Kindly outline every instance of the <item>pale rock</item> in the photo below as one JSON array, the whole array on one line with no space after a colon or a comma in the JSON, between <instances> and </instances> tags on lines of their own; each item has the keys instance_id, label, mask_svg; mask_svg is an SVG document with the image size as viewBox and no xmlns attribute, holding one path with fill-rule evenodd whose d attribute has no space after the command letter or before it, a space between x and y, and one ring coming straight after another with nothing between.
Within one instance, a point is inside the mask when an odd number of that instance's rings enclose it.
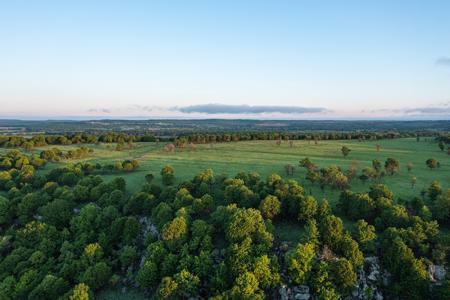
<instances>
[{"instance_id":1,"label":"pale rock","mask_svg":"<svg viewBox=\"0 0 450 300\"><path fill-rule=\"evenodd\" d=\"M430 277L431 280L436 281L440 281L444 280L447 273L445 266L441 265L430 265L428 268L428 273Z\"/></svg>"},{"instance_id":2,"label":"pale rock","mask_svg":"<svg viewBox=\"0 0 450 300\"><path fill-rule=\"evenodd\" d=\"M288 297L288 291L286 285L281 285L280 289L279 287L279 291L280 299L282 300L286 300L290 299Z\"/></svg>"},{"instance_id":3,"label":"pale rock","mask_svg":"<svg viewBox=\"0 0 450 300\"><path fill-rule=\"evenodd\" d=\"M310 298L310 296L309 287L305 285L301 285L294 288L293 287L294 299L299 300L309 300Z\"/></svg>"}]
</instances>

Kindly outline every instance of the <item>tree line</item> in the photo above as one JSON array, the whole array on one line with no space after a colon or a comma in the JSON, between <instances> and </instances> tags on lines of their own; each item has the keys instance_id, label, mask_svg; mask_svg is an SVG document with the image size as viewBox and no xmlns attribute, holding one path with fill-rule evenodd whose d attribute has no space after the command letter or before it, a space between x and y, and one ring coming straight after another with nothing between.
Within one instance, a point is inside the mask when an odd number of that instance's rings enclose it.
<instances>
[{"instance_id":1,"label":"tree line","mask_svg":"<svg viewBox=\"0 0 450 300\"><path fill-rule=\"evenodd\" d=\"M172 142L178 147L182 147L191 143L196 144L230 142L260 140L274 140L280 145L282 141L291 142L297 140L303 140L316 143L322 140L374 140L389 139L409 137L415 137L419 140L423 136L433 136L444 147L449 144L449 137L442 133L433 132L405 131L397 132L393 131L379 132L381 131L347 132L326 131L316 132L270 132L258 131L254 132L246 131L237 131L233 132L201 133L166 136L159 136L142 133L131 134L122 132L111 132L99 134L78 133L74 134L48 135L39 134L29 137L17 135L10 136L0 135L0 147L11 148L20 147L28 151L32 150L35 147L40 147L48 145L96 144L97 143L118 143L122 148L124 144L131 144L135 142Z\"/></svg>"}]
</instances>

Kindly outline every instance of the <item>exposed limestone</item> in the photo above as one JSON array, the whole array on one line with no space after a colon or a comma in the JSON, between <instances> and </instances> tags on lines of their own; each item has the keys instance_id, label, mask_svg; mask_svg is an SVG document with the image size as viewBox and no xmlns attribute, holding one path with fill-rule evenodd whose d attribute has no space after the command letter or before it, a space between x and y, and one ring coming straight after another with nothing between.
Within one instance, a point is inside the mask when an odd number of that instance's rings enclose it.
<instances>
[{"instance_id":1,"label":"exposed limestone","mask_svg":"<svg viewBox=\"0 0 450 300\"><path fill-rule=\"evenodd\" d=\"M430 279L434 282L440 281L444 280L447 273L445 266L441 265L430 265L428 268L428 272Z\"/></svg>"},{"instance_id":2,"label":"exposed limestone","mask_svg":"<svg viewBox=\"0 0 450 300\"><path fill-rule=\"evenodd\" d=\"M281 285L278 291L279 293L279 299L284 300L308 300L311 298L310 291L309 287L305 285L295 286L291 288L290 289L287 285L283 284L284 285Z\"/></svg>"},{"instance_id":3,"label":"exposed limestone","mask_svg":"<svg viewBox=\"0 0 450 300\"><path fill-rule=\"evenodd\" d=\"M305 285L301 285L293 288L294 299L299 300L309 300L310 298L310 296L309 287Z\"/></svg>"}]
</instances>

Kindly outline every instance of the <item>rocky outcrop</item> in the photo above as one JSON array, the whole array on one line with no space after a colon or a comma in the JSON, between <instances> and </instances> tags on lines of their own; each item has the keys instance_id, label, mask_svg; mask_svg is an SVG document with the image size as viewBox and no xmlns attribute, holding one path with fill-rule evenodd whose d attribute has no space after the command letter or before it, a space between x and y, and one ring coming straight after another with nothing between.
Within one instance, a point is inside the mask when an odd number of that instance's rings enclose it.
<instances>
[{"instance_id":1,"label":"rocky outcrop","mask_svg":"<svg viewBox=\"0 0 450 300\"><path fill-rule=\"evenodd\" d=\"M141 236L142 243L143 243L148 235L148 234L152 234L154 236L159 238L159 233L156 226L151 222L150 218L146 217L142 217L138 219L142 229ZM140 268L144 265L145 261L145 250L144 253L141 257L139 265Z\"/></svg>"},{"instance_id":2,"label":"rocky outcrop","mask_svg":"<svg viewBox=\"0 0 450 300\"><path fill-rule=\"evenodd\" d=\"M309 287L305 285L295 286L291 288L286 285L282 285L279 289L279 295L281 300L308 300L311 298L310 291Z\"/></svg>"},{"instance_id":3,"label":"rocky outcrop","mask_svg":"<svg viewBox=\"0 0 450 300\"><path fill-rule=\"evenodd\" d=\"M441 265L430 265L428 268L428 273L431 281L436 282L438 282L444 280L446 276L447 272L447 270L445 266Z\"/></svg>"},{"instance_id":4,"label":"rocky outcrop","mask_svg":"<svg viewBox=\"0 0 450 300\"><path fill-rule=\"evenodd\" d=\"M378 286L383 280L384 273L381 269L378 257L373 256L371 257L366 257L364 261L364 266L357 270L357 281L354 288L349 296L344 299L348 300L383 300L383 295Z\"/></svg>"}]
</instances>

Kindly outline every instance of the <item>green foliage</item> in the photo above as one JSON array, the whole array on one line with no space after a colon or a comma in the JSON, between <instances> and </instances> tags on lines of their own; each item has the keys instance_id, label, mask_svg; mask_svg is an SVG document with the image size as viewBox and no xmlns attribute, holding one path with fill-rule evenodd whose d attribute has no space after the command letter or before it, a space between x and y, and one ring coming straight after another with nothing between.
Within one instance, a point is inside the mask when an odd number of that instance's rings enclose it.
<instances>
[{"instance_id":1,"label":"green foliage","mask_svg":"<svg viewBox=\"0 0 450 300\"><path fill-rule=\"evenodd\" d=\"M39 285L31 291L30 295L29 295L31 299L55 299L59 296L64 294L69 288L68 283L64 279L51 275L46 275Z\"/></svg>"},{"instance_id":2,"label":"green foliage","mask_svg":"<svg viewBox=\"0 0 450 300\"><path fill-rule=\"evenodd\" d=\"M435 218L439 221L443 223L449 224L450 222L450 189L447 189L447 191L443 193L441 193L433 192L433 195L437 194L439 195L435 197L435 200L432 205L432 211Z\"/></svg>"},{"instance_id":3,"label":"green foliage","mask_svg":"<svg viewBox=\"0 0 450 300\"><path fill-rule=\"evenodd\" d=\"M432 170L438 167L439 166L439 162L435 159L434 158L430 158L426 160L426 163L427 167L431 169Z\"/></svg>"},{"instance_id":4,"label":"green foliage","mask_svg":"<svg viewBox=\"0 0 450 300\"><path fill-rule=\"evenodd\" d=\"M69 296L69 300L88 300L93 298L90 295L90 291L89 286L83 283L79 283L81 284L77 284L72 290Z\"/></svg>"},{"instance_id":5,"label":"green foliage","mask_svg":"<svg viewBox=\"0 0 450 300\"><path fill-rule=\"evenodd\" d=\"M331 280L334 284L336 286L337 290L344 294L345 294L353 287L356 282L357 277L352 264L350 261L344 258L343 258L330 262L330 270Z\"/></svg>"},{"instance_id":6,"label":"green foliage","mask_svg":"<svg viewBox=\"0 0 450 300\"><path fill-rule=\"evenodd\" d=\"M164 185L172 185L174 181L174 170L171 166L167 165L166 166L162 168L160 173L162 177L162 181Z\"/></svg>"},{"instance_id":7,"label":"green foliage","mask_svg":"<svg viewBox=\"0 0 450 300\"><path fill-rule=\"evenodd\" d=\"M183 217L175 217L171 222L167 223L164 226L162 230L161 236L164 241L167 241L174 245L178 245L182 244L187 237L188 231L188 225L186 219Z\"/></svg>"},{"instance_id":8,"label":"green foliage","mask_svg":"<svg viewBox=\"0 0 450 300\"><path fill-rule=\"evenodd\" d=\"M392 289L392 293L411 299L424 299L426 292L428 275L423 261L416 258L415 257L412 250L399 238L389 238L389 232L386 232L383 241L383 247L386 252L383 256L384 263L388 269L392 274L394 278L394 283Z\"/></svg>"},{"instance_id":9,"label":"green foliage","mask_svg":"<svg viewBox=\"0 0 450 300\"><path fill-rule=\"evenodd\" d=\"M342 146L341 151L344 157L347 157L348 155L351 151L351 149L346 146Z\"/></svg>"},{"instance_id":10,"label":"green foliage","mask_svg":"<svg viewBox=\"0 0 450 300\"><path fill-rule=\"evenodd\" d=\"M262 299L273 296L281 283L304 284L310 285L314 299L334 299L348 295L355 281L355 274L364 261L361 250L370 255L375 255L375 239L381 240L382 267L392 272L392 283L382 291L387 298L406 293L408 299L431 298L426 264L447 264L448 243L445 238L446 230L440 231L436 219L442 227L448 226L449 211L447 183L441 173L445 172L446 164L432 172L443 184L435 182L421 196L408 185L408 192L415 197L404 197L405 192L397 193L399 180L408 181L403 173L390 177L383 177L380 165L375 162L366 174L369 181L393 183L395 194L384 184L372 185L368 193L361 192L364 187L345 170L346 166L324 167L317 153L310 153L321 169L308 159L301 160L308 173L316 176L312 183L323 185L323 191L305 182L306 190L295 180L307 172L302 171L286 180L265 165L251 164L262 174L241 172L233 179L207 170L188 180L187 176L199 167L194 163L191 171L181 167L173 158L182 159L188 154L195 160L200 153L209 161L213 152L222 153L231 145L215 144L219 150L203 151L206 146L198 145L197 150L173 153L165 159L148 159L161 154L154 145L134 144L129 153L115 153L115 160L122 172L134 165L128 156L141 157L145 153L146 161L138 159L144 171L117 177L104 168L107 158L96 162L91 156L106 152L106 145L92 145L97 150L83 162L70 163L65 161L44 165L44 160L31 153L25 154L15 151L0 155L0 295L7 295L11 299L90 299L99 291L123 282L163 299L205 298L214 296L218 299ZM166 163L173 163L178 169L176 186L160 186L160 180L144 175L154 173ZM273 158L273 149L262 142L232 144L245 160L256 143ZM285 148L283 143L277 149L281 166L309 147ZM345 217L344 222L334 215L336 192L324 187L341 188L344 184L359 192L343 191L337 206ZM416 158L397 151L399 161L413 161L417 166L429 156ZM346 143L347 147L357 147L355 161L365 156L365 142L357 145ZM424 176L430 172L416 167L418 191L423 188ZM336 143L323 141L315 151L336 151ZM69 143L89 138L80 135L51 143ZM383 147L383 153L389 153L389 145L400 145L405 142L388 140ZM127 145L127 138L111 136L105 138ZM218 170L232 172L237 160ZM444 287L434 292L437 299L446 293ZM43 151L35 142L42 143L35 139L32 152ZM302 242L289 251L289 246L294 240ZM61 147L63 153L68 153L74 146ZM317 202L312 195L331 199ZM342 159L329 158L332 163L342 163ZM163 173L173 174L173 168L167 168ZM426 142L416 147L428 147ZM368 165L374 157L366 158ZM258 154L258 159L264 159L263 154ZM359 220L351 225L350 219Z\"/></svg>"},{"instance_id":11,"label":"green foliage","mask_svg":"<svg viewBox=\"0 0 450 300\"><path fill-rule=\"evenodd\" d=\"M281 209L281 204L277 197L269 195L261 201L259 208L262 214L265 218L272 219L280 213Z\"/></svg>"},{"instance_id":12,"label":"green foliage","mask_svg":"<svg viewBox=\"0 0 450 300\"><path fill-rule=\"evenodd\" d=\"M100 262L88 267L80 276L80 281L85 283L94 290L98 290L106 285L111 276L111 268L104 262Z\"/></svg>"},{"instance_id":13,"label":"green foliage","mask_svg":"<svg viewBox=\"0 0 450 300\"><path fill-rule=\"evenodd\" d=\"M226 233L228 238L231 242L239 242L243 240L247 237L249 237L256 243L260 244L268 249L272 244L273 238L272 234L268 232L265 224L260 212L258 210L250 208L251 209L239 209L233 214L229 223L227 227Z\"/></svg>"},{"instance_id":14,"label":"green foliage","mask_svg":"<svg viewBox=\"0 0 450 300\"><path fill-rule=\"evenodd\" d=\"M256 277L253 273L249 272L245 272L236 278L235 283L231 291L232 299L264 299L259 289L259 283Z\"/></svg>"},{"instance_id":15,"label":"green foliage","mask_svg":"<svg viewBox=\"0 0 450 300\"><path fill-rule=\"evenodd\" d=\"M332 249L337 248L337 246L342 239L344 235L344 226L342 220L334 215L331 215L326 217L321 221L319 226L320 230L320 235L322 239L323 243L331 247Z\"/></svg>"},{"instance_id":16,"label":"green foliage","mask_svg":"<svg viewBox=\"0 0 450 300\"><path fill-rule=\"evenodd\" d=\"M296 248L286 253L285 258L285 262L291 279L294 283L299 284L303 284L307 281L308 277L313 265L314 259L316 257L315 248L314 244L310 243L304 244L297 244Z\"/></svg>"},{"instance_id":17,"label":"green foliage","mask_svg":"<svg viewBox=\"0 0 450 300\"><path fill-rule=\"evenodd\" d=\"M376 237L375 228L374 226L369 224L364 220L359 220L355 223L354 228L353 235L356 240L359 244L364 252L370 253L374 253L375 249L375 241Z\"/></svg>"},{"instance_id":18,"label":"green foliage","mask_svg":"<svg viewBox=\"0 0 450 300\"><path fill-rule=\"evenodd\" d=\"M389 175L393 175L395 173L399 171L400 167L400 163L397 159L393 158L387 158L387 159L385 162L385 166L384 166L386 171Z\"/></svg>"}]
</instances>

